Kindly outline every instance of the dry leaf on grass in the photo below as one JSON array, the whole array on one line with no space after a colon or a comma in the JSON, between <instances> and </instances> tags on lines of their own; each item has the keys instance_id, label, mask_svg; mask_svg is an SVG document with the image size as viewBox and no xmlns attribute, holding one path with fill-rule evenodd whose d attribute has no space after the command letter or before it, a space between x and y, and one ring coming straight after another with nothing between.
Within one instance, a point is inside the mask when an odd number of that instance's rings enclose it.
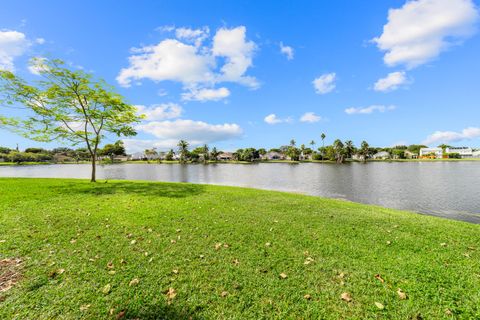
<instances>
[{"instance_id":1,"label":"dry leaf on grass","mask_svg":"<svg viewBox=\"0 0 480 320\"><path fill-rule=\"evenodd\" d=\"M84 304L86 305L81 305L79 309L80 309L80 311L84 312L88 310L89 309L91 305L89 304Z\"/></svg>"},{"instance_id":2,"label":"dry leaf on grass","mask_svg":"<svg viewBox=\"0 0 480 320\"><path fill-rule=\"evenodd\" d=\"M177 294L176 290L173 288L171 287L167 290L166 295L168 300L171 300L175 298Z\"/></svg>"},{"instance_id":3,"label":"dry leaf on grass","mask_svg":"<svg viewBox=\"0 0 480 320\"><path fill-rule=\"evenodd\" d=\"M228 296L228 292L226 291L222 291L221 296L222 297L227 297Z\"/></svg>"},{"instance_id":4,"label":"dry leaf on grass","mask_svg":"<svg viewBox=\"0 0 480 320\"><path fill-rule=\"evenodd\" d=\"M378 309L383 310L385 308L383 304L379 302L375 302L375 305Z\"/></svg>"},{"instance_id":5,"label":"dry leaf on grass","mask_svg":"<svg viewBox=\"0 0 480 320\"><path fill-rule=\"evenodd\" d=\"M139 279L137 278L135 278L131 280L129 284L129 286L134 286L138 285L139 281Z\"/></svg>"},{"instance_id":6,"label":"dry leaf on grass","mask_svg":"<svg viewBox=\"0 0 480 320\"><path fill-rule=\"evenodd\" d=\"M288 277L287 274L283 273L280 273L279 277L282 279L286 279Z\"/></svg>"},{"instance_id":7,"label":"dry leaf on grass","mask_svg":"<svg viewBox=\"0 0 480 320\"><path fill-rule=\"evenodd\" d=\"M222 243L216 243L215 246L215 250L218 250L222 247Z\"/></svg>"},{"instance_id":8,"label":"dry leaf on grass","mask_svg":"<svg viewBox=\"0 0 480 320\"><path fill-rule=\"evenodd\" d=\"M376 274L375 277L375 278L381 282L382 283L386 282L385 281L381 276L380 274Z\"/></svg>"},{"instance_id":9,"label":"dry leaf on grass","mask_svg":"<svg viewBox=\"0 0 480 320\"><path fill-rule=\"evenodd\" d=\"M106 295L110 293L111 289L111 284L109 284L105 285L102 289L102 293Z\"/></svg>"},{"instance_id":10,"label":"dry leaf on grass","mask_svg":"<svg viewBox=\"0 0 480 320\"><path fill-rule=\"evenodd\" d=\"M312 300L310 299L312 298L310 294L305 294L304 297L304 299L308 300Z\"/></svg>"},{"instance_id":11,"label":"dry leaf on grass","mask_svg":"<svg viewBox=\"0 0 480 320\"><path fill-rule=\"evenodd\" d=\"M407 296L405 292L404 292L399 288L398 287L397 293L400 299L403 300L407 299Z\"/></svg>"},{"instance_id":12,"label":"dry leaf on grass","mask_svg":"<svg viewBox=\"0 0 480 320\"><path fill-rule=\"evenodd\" d=\"M12 288L20 279L21 275L20 270L21 272L22 264L21 266L22 260L20 259L4 259L0 261L0 292L5 292Z\"/></svg>"},{"instance_id":13,"label":"dry leaf on grass","mask_svg":"<svg viewBox=\"0 0 480 320\"><path fill-rule=\"evenodd\" d=\"M341 299L347 302L351 302L353 300L351 296L348 292L345 292L341 294Z\"/></svg>"}]
</instances>

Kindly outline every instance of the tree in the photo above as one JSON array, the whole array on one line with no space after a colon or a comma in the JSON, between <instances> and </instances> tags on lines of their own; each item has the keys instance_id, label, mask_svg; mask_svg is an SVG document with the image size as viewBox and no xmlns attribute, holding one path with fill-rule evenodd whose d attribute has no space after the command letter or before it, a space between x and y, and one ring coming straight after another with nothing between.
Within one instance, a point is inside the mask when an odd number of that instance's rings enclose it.
<instances>
[{"instance_id":1,"label":"tree","mask_svg":"<svg viewBox=\"0 0 480 320\"><path fill-rule=\"evenodd\" d=\"M126 151L124 146L123 141L119 140L120 141L117 141L113 144L108 144L104 146L104 148L99 151L100 156L101 155L108 156L113 164L115 156L126 155Z\"/></svg>"},{"instance_id":2,"label":"tree","mask_svg":"<svg viewBox=\"0 0 480 320\"><path fill-rule=\"evenodd\" d=\"M345 154L346 158L351 158L352 156L355 151L355 147L352 141L351 140L347 140L349 141L346 141L344 146L345 150Z\"/></svg>"},{"instance_id":3,"label":"tree","mask_svg":"<svg viewBox=\"0 0 480 320\"><path fill-rule=\"evenodd\" d=\"M37 67L42 80L33 84L29 84L9 71L0 71L0 103L13 107L20 105L29 110L31 114L22 120L2 118L2 123L6 123L8 127L26 137L43 142L63 140L68 141L74 145L82 144L86 146L89 152L92 164L91 175L91 182L96 182L96 163L99 145L106 134L113 134L119 136L132 136L136 134L133 125L142 119L137 115L135 106L126 103L123 97L116 93L102 80L95 80L92 75L80 70L73 71L65 67L61 60L34 59L32 63Z\"/></svg>"},{"instance_id":4,"label":"tree","mask_svg":"<svg viewBox=\"0 0 480 320\"><path fill-rule=\"evenodd\" d=\"M146 149L144 152L145 155L147 159L147 162L156 158L157 156L158 158L158 153L155 147L151 149Z\"/></svg>"},{"instance_id":5,"label":"tree","mask_svg":"<svg viewBox=\"0 0 480 320\"><path fill-rule=\"evenodd\" d=\"M290 140L290 145L291 147L295 147L296 143L297 142L293 139Z\"/></svg>"},{"instance_id":6,"label":"tree","mask_svg":"<svg viewBox=\"0 0 480 320\"><path fill-rule=\"evenodd\" d=\"M171 150L166 154L165 159L165 160L170 161L172 161L174 157L175 153L174 153L173 149L169 149Z\"/></svg>"},{"instance_id":7,"label":"tree","mask_svg":"<svg viewBox=\"0 0 480 320\"><path fill-rule=\"evenodd\" d=\"M180 156L180 161L181 163L185 163L187 161L189 152L188 149L189 145L187 141L183 140L180 140L177 144Z\"/></svg>"},{"instance_id":8,"label":"tree","mask_svg":"<svg viewBox=\"0 0 480 320\"><path fill-rule=\"evenodd\" d=\"M366 162L368 157L369 157L370 152L370 148L369 144L365 141L362 141L360 148L359 153L363 158L363 161Z\"/></svg>"},{"instance_id":9,"label":"tree","mask_svg":"<svg viewBox=\"0 0 480 320\"><path fill-rule=\"evenodd\" d=\"M321 137L322 143L323 148L324 146L324 141L326 137L325 133L322 133L320 137Z\"/></svg>"},{"instance_id":10,"label":"tree","mask_svg":"<svg viewBox=\"0 0 480 320\"><path fill-rule=\"evenodd\" d=\"M207 144L204 144L203 149L203 155L204 163L207 163L209 159L209 148Z\"/></svg>"},{"instance_id":11,"label":"tree","mask_svg":"<svg viewBox=\"0 0 480 320\"><path fill-rule=\"evenodd\" d=\"M210 153L211 159L214 159L212 160L217 161L217 159L220 153L216 148L217 147L213 147Z\"/></svg>"},{"instance_id":12,"label":"tree","mask_svg":"<svg viewBox=\"0 0 480 320\"><path fill-rule=\"evenodd\" d=\"M333 144L333 146L335 153L335 158L338 164L339 163L343 163L344 161L344 157L345 153L344 146L343 142L339 139L336 139Z\"/></svg>"}]
</instances>

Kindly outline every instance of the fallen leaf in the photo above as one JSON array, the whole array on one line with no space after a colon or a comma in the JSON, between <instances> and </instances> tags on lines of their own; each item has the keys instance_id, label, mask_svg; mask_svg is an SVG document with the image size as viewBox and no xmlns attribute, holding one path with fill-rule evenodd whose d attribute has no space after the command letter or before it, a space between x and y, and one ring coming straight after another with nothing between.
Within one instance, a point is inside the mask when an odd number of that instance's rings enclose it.
<instances>
[{"instance_id":1,"label":"fallen leaf","mask_svg":"<svg viewBox=\"0 0 480 320\"><path fill-rule=\"evenodd\" d=\"M388 245L391 245L391 241L386 241L387 246Z\"/></svg>"},{"instance_id":2,"label":"fallen leaf","mask_svg":"<svg viewBox=\"0 0 480 320\"><path fill-rule=\"evenodd\" d=\"M175 298L175 297L177 294L175 289L171 287L170 287L166 293L167 299L171 300L171 299Z\"/></svg>"},{"instance_id":3,"label":"fallen leaf","mask_svg":"<svg viewBox=\"0 0 480 320\"><path fill-rule=\"evenodd\" d=\"M237 259L235 259L231 262L235 265L239 265L239 260Z\"/></svg>"},{"instance_id":4,"label":"fallen leaf","mask_svg":"<svg viewBox=\"0 0 480 320\"><path fill-rule=\"evenodd\" d=\"M112 285L109 284L105 285L102 289L102 293L106 295L110 293L111 289L111 286Z\"/></svg>"},{"instance_id":5,"label":"fallen leaf","mask_svg":"<svg viewBox=\"0 0 480 320\"><path fill-rule=\"evenodd\" d=\"M341 272L338 276L338 278L342 279L345 278L345 273Z\"/></svg>"},{"instance_id":6,"label":"fallen leaf","mask_svg":"<svg viewBox=\"0 0 480 320\"><path fill-rule=\"evenodd\" d=\"M119 312L116 317L117 320L121 319L125 316L126 312L127 311L123 310Z\"/></svg>"},{"instance_id":7,"label":"fallen leaf","mask_svg":"<svg viewBox=\"0 0 480 320\"><path fill-rule=\"evenodd\" d=\"M113 275L117 272L114 270L110 270L109 272L108 270L108 274Z\"/></svg>"},{"instance_id":8,"label":"fallen leaf","mask_svg":"<svg viewBox=\"0 0 480 320\"><path fill-rule=\"evenodd\" d=\"M148 228L148 230L147 231L151 233L153 231L152 228Z\"/></svg>"},{"instance_id":9,"label":"fallen leaf","mask_svg":"<svg viewBox=\"0 0 480 320\"><path fill-rule=\"evenodd\" d=\"M378 309L383 310L385 308L383 304L379 302L375 302L375 305Z\"/></svg>"},{"instance_id":10,"label":"fallen leaf","mask_svg":"<svg viewBox=\"0 0 480 320\"><path fill-rule=\"evenodd\" d=\"M87 311L90 307L91 305L89 304L85 304L87 305L81 305L80 307L80 311L83 311L81 312Z\"/></svg>"},{"instance_id":11,"label":"fallen leaf","mask_svg":"<svg viewBox=\"0 0 480 320\"><path fill-rule=\"evenodd\" d=\"M202 259L205 257L202 253L199 257Z\"/></svg>"},{"instance_id":12,"label":"fallen leaf","mask_svg":"<svg viewBox=\"0 0 480 320\"><path fill-rule=\"evenodd\" d=\"M397 293L399 297L400 300L404 300L408 298L407 297L406 293L401 290L402 289L398 288Z\"/></svg>"},{"instance_id":13,"label":"fallen leaf","mask_svg":"<svg viewBox=\"0 0 480 320\"><path fill-rule=\"evenodd\" d=\"M221 296L222 297L226 297L228 294L228 292L226 291L222 291Z\"/></svg>"},{"instance_id":14,"label":"fallen leaf","mask_svg":"<svg viewBox=\"0 0 480 320\"><path fill-rule=\"evenodd\" d=\"M174 274L178 274L179 272L179 270L177 269L173 269L172 272Z\"/></svg>"},{"instance_id":15,"label":"fallen leaf","mask_svg":"<svg viewBox=\"0 0 480 320\"><path fill-rule=\"evenodd\" d=\"M279 275L281 279L286 279L288 277L287 274L283 273L282 273Z\"/></svg>"},{"instance_id":16,"label":"fallen leaf","mask_svg":"<svg viewBox=\"0 0 480 320\"><path fill-rule=\"evenodd\" d=\"M115 311L115 308L111 308L109 311L109 315L113 315Z\"/></svg>"},{"instance_id":17,"label":"fallen leaf","mask_svg":"<svg viewBox=\"0 0 480 320\"><path fill-rule=\"evenodd\" d=\"M126 264L126 261L123 259L121 259L120 262L122 264Z\"/></svg>"},{"instance_id":18,"label":"fallen leaf","mask_svg":"<svg viewBox=\"0 0 480 320\"><path fill-rule=\"evenodd\" d=\"M348 292L345 292L341 294L341 299L347 302L351 302L352 301L352 297L351 296Z\"/></svg>"},{"instance_id":19,"label":"fallen leaf","mask_svg":"<svg viewBox=\"0 0 480 320\"><path fill-rule=\"evenodd\" d=\"M176 231L177 233L181 232L181 229L177 229Z\"/></svg>"},{"instance_id":20,"label":"fallen leaf","mask_svg":"<svg viewBox=\"0 0 480 320\"><path fill-rule=\"evenodd\" d=\"M384 283L385 282L383 278L382 278L380 274L376 274L375 277L375 278L381 282L382 283Z\"/></svg>"},{"instance_id":21,"label":"fallen leaf","mask_svg":"<svg viewBox=\"0 0 480 320\"><path fill-rule=\"evenodd\" d=\"M223 246L225 248L229 248L229 245L225 243Z\"/></svg>"},{"instance_id":22,"label":"fallen leaf","mask_svg":"<svg viewBox=\"0 0 480 320\"><path fill-rule=\"evenodd\" d=\"M71 239L70 242L72 244L76 243L77 240L75 239Z\"/></svg>"},{"instance_id":23,"label":"fallen leaf","mask_svg":"<svg viewBox=\"0 0 480 320\"><path fill-rule=\"evenodd\" d=\"M451 310L450 309L446 309L445 312L446 315L451 316L453 314Z\"/></svg>"},{"instance_id":24,"label":"fallen leaf","mask_svg":"<svg viewBox=\"0 0 480 320\"><path fill-rule=\"evenodd\" d=\"M138 285L139 281L139 279L137 278L135 278L131 280L129 284L129 286L134 286Z\"/></svg>"},{"instance_id":25,"label":"fallen leaf","mask_svg":"<svg viewBox=\"0 0 480 320\"><path fill-rule=\"evenodd\" d=\"M265 245L266 247L270 247L271 245L270 241L269 243L268 241Z\"/></svg>"},{"instance_id":26,"label":"fallen leaf","mask_svg":"<svg viewBox=\"0 0 480 320\"><path fill-rule=\"evenodd\" d=\"M215 250L219 250L221 248L222 244L223 243L218 243L216 244L215 245Z\"/></svg>"},{"instance_id":27,"label":"fallen leaf","mask_svg":"<svg viewBox=\"0 0 480 320\"><path fill-rule=\"evenodd\" d=\"M171 239L170 241L173 245L174 243L175 245L176 241L175 239Z\"/></svg>"},{"instance_id":28,"label":"fallen leaf","mask_svg":"<svg viewBox=\"0 0 480 320\"><path fill-rule=\"evenodd\" d=\"M469 253L465 253L462 255L468 258L470 258L470 254Z\"/></svg>"},{"instance_id":29,"label":"fallen leaf","mask_svg":"<svg viewBox=\"0 0 480 320\"><path fill-rule=\"evenodd\" d=\"M136 244L136 240L133 240L129 243L132 245Z\"/></svg>"},{"instance_id":30,"label":"fallen leaf","mask_svg":"<svg viewBox=\"0 0 480 320\"><path fill-rule=\"evenodd\" d=\"M310 299L312 298L310 294L305 294L304 297L304 299L308 300L312 300Z\"/></svg>"},{"instance_id":31,"label":"fallen leaf","mask_svg":"<svg viewBox=\"0 0 480 320\"><path fill-rule=\"evenodd\" d=\"M144 252L144 256L146 257L150 254L148 252Z\"/></svg>"},{"instance_id":32,"label":"fallen leaf","mask_svg":"<svg viewBox=\"0 0 480 320\"><path fill-rule=\"evenodd\" d=\"M107 269L113 269L114 267L114 265L112 261L111 261L107 263Z\"/></svg>"},{"instance_id":33,"label":"fallen leaf","mask_svg":"<svg viewBox=\"0 0 480 320\"><path fill-rule=\"evenodd\" d=\"M314 263L314 259L310 257L307 257L305 261L304 260L304 265L308 265L312 263L313 261Z\"/></svg>"},{"instance_id":34,"label":"fallen leaf","mask_svg":"<svg viewBox=\"0 0 480 320\"><path fill-rule=\"evenodd\" d=\"M440 246L445 247L447 246L447 243L440 243Z\"/></svg>"}]
</instances>

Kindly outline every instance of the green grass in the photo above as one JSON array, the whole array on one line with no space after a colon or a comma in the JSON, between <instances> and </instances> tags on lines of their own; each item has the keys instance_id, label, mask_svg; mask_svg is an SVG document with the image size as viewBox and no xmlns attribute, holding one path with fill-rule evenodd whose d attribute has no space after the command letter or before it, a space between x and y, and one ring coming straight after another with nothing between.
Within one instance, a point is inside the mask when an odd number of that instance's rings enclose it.
<instances>
[{"instance_id":1,"label":"green grass","mask_svg":"<svg viewBox=\"0 0 480 320\"><path fill-rule=\"evenodd\" d=\"M23 259L22 278L16 286L0 295L0 319L114 319L123 309L126 319L315 319L377 318L398 319L480 318L480 226L378 207L293 194L238 188L187 184L116 181L92 184L82 180L36 179L0 179L0 259L17 257ZM351 295L352 302L345 302L339 297L346 292ZM171 300L165 293L172 287L177 295ZM400 287L409 298L402 300L396 292ZM128 286L133 279L139 279L137 286ZM111 288L108 293L101 292L108 284ZM376 305L376 301L385 307L381 311ZM288 277L281 280L280 273L285 273ZM384 282L374 278L378 273Z\"/></svg>"}]
</instances>

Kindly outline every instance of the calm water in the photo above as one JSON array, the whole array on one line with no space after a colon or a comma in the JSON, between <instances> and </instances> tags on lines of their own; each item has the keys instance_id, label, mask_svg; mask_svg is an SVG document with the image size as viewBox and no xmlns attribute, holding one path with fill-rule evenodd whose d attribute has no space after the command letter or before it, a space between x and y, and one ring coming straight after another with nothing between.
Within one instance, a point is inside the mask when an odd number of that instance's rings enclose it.
<instances>
[{"instance_id":1,"label":"calm water","mask_svg":"<svg viewBox=\"0 0 480 320\"><path fill-rule=\"evenodd\" d=\"M250 165L224 164L209 165L125 164L98 166L98 179L122 179L187 182L250 187L295 192L319 196L344 199L357 202L379 205L392 208L403 209L450 218L480 223L480 162L444 162L426 163L418 162L396 163L379 162L366 164L354 163L344 165L307 163L301 164L254 164ZM61 165L0 167L0 177L48 177L71 178L88 178L90 173L90 165L70 165Z\"/></svg>"}]
</instances>

